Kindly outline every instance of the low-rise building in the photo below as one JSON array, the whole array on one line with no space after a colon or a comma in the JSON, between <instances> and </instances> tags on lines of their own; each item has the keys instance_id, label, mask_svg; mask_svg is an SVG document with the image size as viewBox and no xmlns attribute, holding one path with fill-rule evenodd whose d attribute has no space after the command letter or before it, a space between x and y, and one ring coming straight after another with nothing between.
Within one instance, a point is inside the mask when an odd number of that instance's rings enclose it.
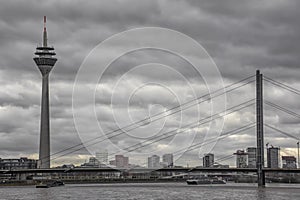
<instances>
[{"instance_id":1,"label":"low-rise building","mask_svg":"<svg viewBox=\"0 0 300 200\"><path fill-rule=\"evenodd\" d=\"M297 168L296 161L296 157L292 156L282 156L282 168L296 169Z\"/></svg>"},{"instance_id":2,"label":"low-rise building","mask_svg":"<svg viewBox=\"0 0 300 200\"><path fill-rule=\"evenodd\" d=\"M22 157L18 159L1 159L0 157L0 169L5 170L9 170L26 169L36 169L37 167L37 160L33 159L29 159L26 157Z\"/></svg>"},{"instance_id":3,"label":"low-rise building","mask_svg":"<svg viewBox=\"0 0 300 200\"><path fill-rule=\"evenodd\" d=\"M92 168L98 168L100 164L98 160L94 157L90 157L88 162L85 163L81 165L81 167Z\"/></svg>"}]
</instances>

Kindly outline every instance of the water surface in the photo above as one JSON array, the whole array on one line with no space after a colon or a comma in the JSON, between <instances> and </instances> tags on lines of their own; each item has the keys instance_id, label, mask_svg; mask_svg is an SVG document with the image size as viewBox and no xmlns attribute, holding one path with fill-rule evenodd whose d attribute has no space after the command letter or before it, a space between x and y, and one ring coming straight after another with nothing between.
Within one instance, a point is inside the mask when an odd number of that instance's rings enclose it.
<instances>
[{"instance_id":1,"label":"water surface","mask_svg":"<svg viewBox=\"0 0 300 200\"><path fill-rule=\"evenodd\" d=\"M254 200L256 199L263 200L300 199L300 185L286 184L269 184L266 188L258 189L255 184L239 184L229 183L225 185L201 186L189 186L184 183L127 183L125 184L68 184L62 187L46 188L35 188L34 186L18 187L0 187L0 199L4 199L47 200L72 199L76 200L115 199L145 200L150 199L171 199L185 199L222 200L226 199L231 200Z\"/></svg>"}]
</instances>

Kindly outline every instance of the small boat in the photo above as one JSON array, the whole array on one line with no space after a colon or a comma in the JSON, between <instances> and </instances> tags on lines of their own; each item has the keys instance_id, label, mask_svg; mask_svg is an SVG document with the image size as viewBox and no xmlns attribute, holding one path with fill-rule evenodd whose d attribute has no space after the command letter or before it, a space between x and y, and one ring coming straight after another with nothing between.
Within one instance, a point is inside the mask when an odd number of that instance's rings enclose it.
<instances>
[{"instance_id":1,"label":"small boat","mask_svg":"<svg viewBox=\"0 0 300 200\"><path fill-rule=\"evenodd\" d=\"M41 183L37 185L36 184L36 188L49 188L48 184L45 184Z\"/></svg>"},{"instance_id":2,"label":"small boat","mask_svg":"<svg viewBox=\"0 0 300 200\"><path fill-rule=\"evenodd\" d=\"M200 178L198 179L193 179L187 180L187 184L190 185L196 185L211 184L226 184L226 181L222 179L218 178Z\"/></svg>"},{"instance_id":3,"label":"small boat","mask_svg":"<svg viewBox=\"0 0 300 200\"><path fill-rule=\"evenodd\" d=\"M46 183L42 183L42 181L40 184L36 185L36 188L48 188L53 187L64 186L64 183L61 181L57 180L55 181L50 182Z\"/></svg>"}]
</instances>

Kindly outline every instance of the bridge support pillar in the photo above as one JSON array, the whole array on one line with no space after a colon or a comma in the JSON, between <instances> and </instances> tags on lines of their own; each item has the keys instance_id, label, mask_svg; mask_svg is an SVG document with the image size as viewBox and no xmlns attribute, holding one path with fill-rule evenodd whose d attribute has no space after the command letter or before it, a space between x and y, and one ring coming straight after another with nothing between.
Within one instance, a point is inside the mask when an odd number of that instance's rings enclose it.
<instances>
[{"instance_id":1,"label":"bridge support pillar","mask_svg":"<svg viewBox=\"0 0 300 200\"><path fill-rule=\"evenodd\" d=\"M258 187L264 187L265 185L265 172L263 171L264 165L264 146L263 121L263 77L259 70L257 70L256 73L256 115L257 135L257 162L257 179Z\"/></svg>"}]
</instances>

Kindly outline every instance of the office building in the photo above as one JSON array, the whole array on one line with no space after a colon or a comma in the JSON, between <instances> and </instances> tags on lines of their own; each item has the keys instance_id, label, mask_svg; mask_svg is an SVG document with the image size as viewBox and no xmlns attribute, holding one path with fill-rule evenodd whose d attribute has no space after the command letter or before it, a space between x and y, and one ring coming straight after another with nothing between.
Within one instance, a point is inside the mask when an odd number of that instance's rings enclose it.
<instances>
[{"instance_id":1,"label":"office building","mask_svg":"<svg viewBox=\"0 0 300 200\"><path fill-rule=\"evenodd\" d=\"M159 168L160 166L160 157L156 155L152 155L151 157L148 157L148 168Z\"/></svg>"},{"instance_id":2,"label":"office building","mask_svg":"<svg viewBox=\"0 0 300 200\"><path fill-rule=\"evenodd\" d=\"M214 154L210 153L206 154L205 154L203 158L203 167L213 167L214 163Z\"/></svg>"},{"instance_id":3,"label":"office building","mask_svg":"<svg viewBox=\"0 0 300 200\"><path fill-rule=\"evenodd\" d=\"M247 168L247 160L248 154L243 150L237 150L237 152L233 154L236 155L236 167L239 168Z\"/></svg>"},{"instance_id":4,"label":"office building","mask_svg":"<svg viewBox=\"0 0 300 200\"><path fill-rule=\"evenodd\" d=\"M164 164L165 165L167 165L164 167L173 167L174 166L173 159L173 154L164 154L162 158L162 160Z\"/></svg>"},{"instance_id":5,"label":"office building","mask_svg":"<svg viewBox=\"0 0 300 200\"><path fill-rule=\"evenodd\" d=\"M115 166L121 168L127 168L129 165L129 158L122 155L115 155Z\"/></svg>"},{"instance_id":6,"label":"office building","mask_svg":"<svg viewBox=\"0 0 300 200\"><path fill-rule=\"evenodd\" d=\"M247 148L248 162L248 168L256 168L256 149L257 151L256 147L249 147Z\"/></svg>"},{"instance_id":7,"label":"office building","mask_svg":"<svg viewBox=\"0 0 300 200\"><path fill-rule=\"evenodd\" d=\"M278 168L279 166L279 153L280 149L278 147L274 147L272 145L271 147L267 149L267 167L270 168Z\"/></svg>"}]
</instances>

